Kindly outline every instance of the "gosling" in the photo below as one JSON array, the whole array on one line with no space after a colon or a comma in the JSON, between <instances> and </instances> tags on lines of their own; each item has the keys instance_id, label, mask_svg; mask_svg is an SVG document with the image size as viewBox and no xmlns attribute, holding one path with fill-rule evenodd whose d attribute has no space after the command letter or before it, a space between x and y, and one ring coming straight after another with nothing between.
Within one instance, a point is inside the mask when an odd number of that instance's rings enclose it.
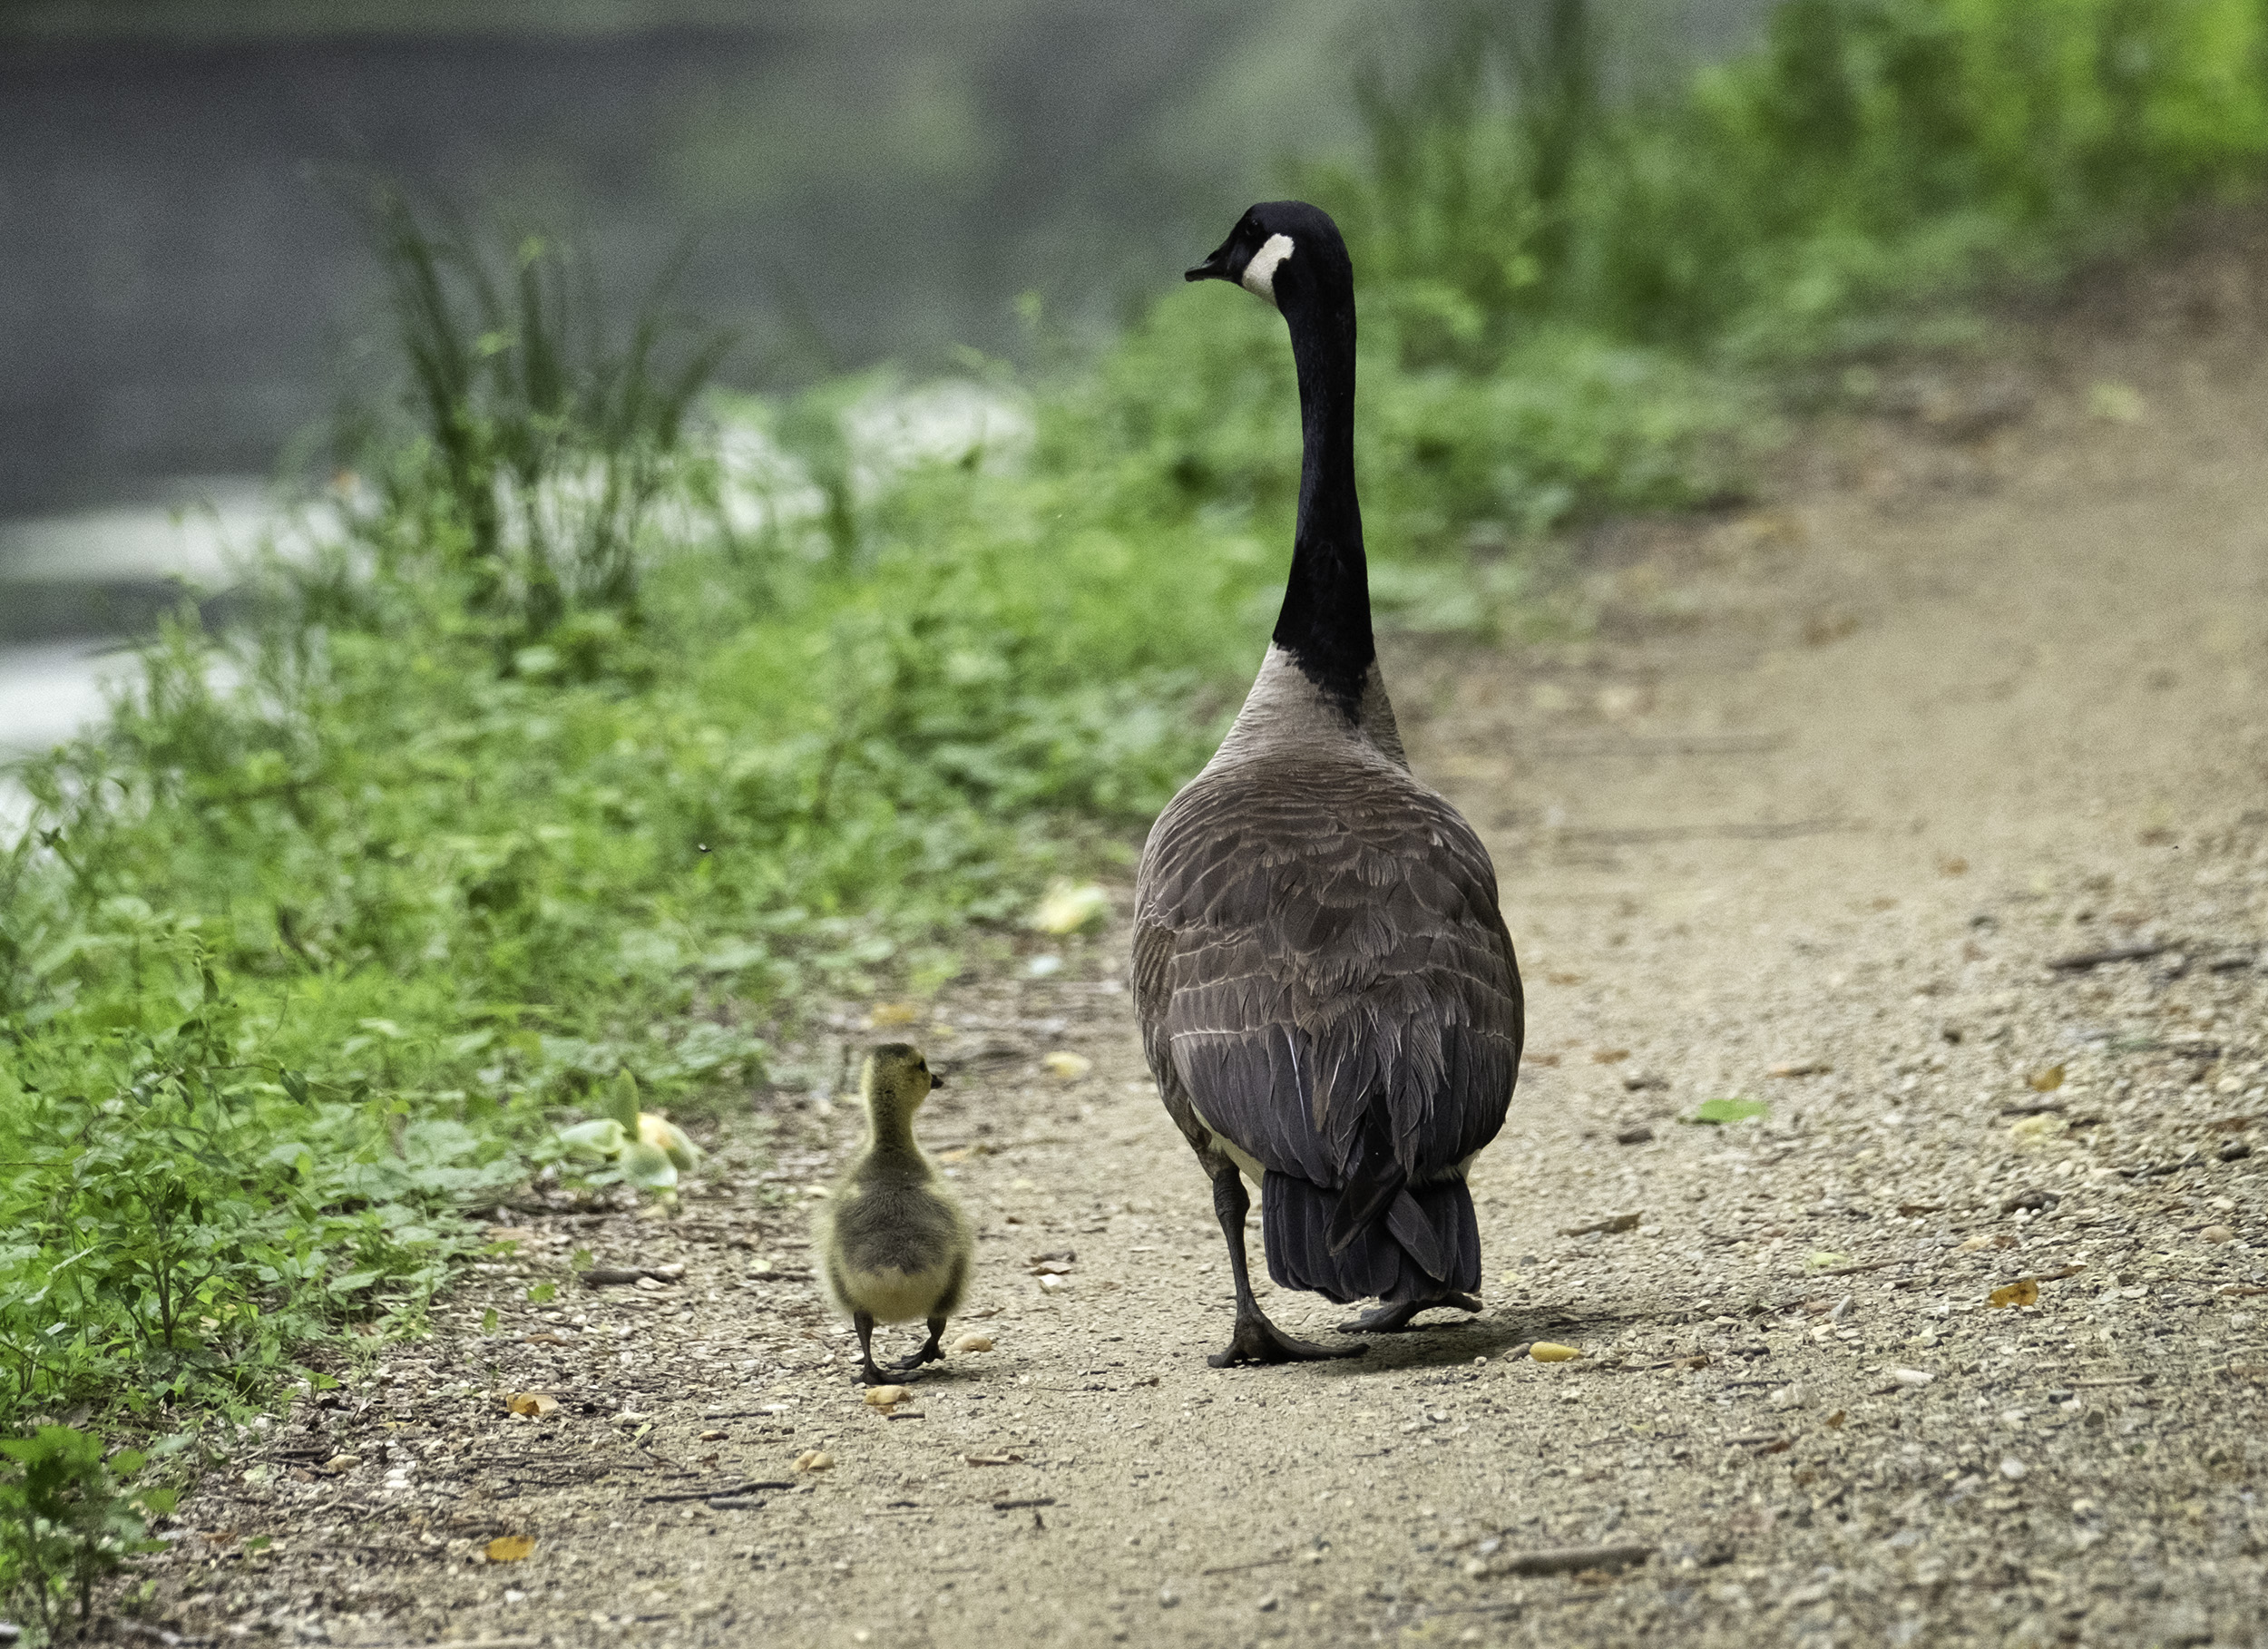
<instances>
[{"instance_id":1,"label":"gosling","mask_svg":"<svg viewBox=\"0 0 2268 1649\"><path fill-rule=\"evenodd\" d=\"M941 1334L963 1299L974 1250L972 1229L915 1142L911 1123L932 1089L943 1086L915 1047L894 1042L875 1048L863 1066L859 1088L868 1113L869 1137L865 1146L836 1184L816 1221L815 1235L829 1294L855 1327L862 1352L861 1381L871 1386L891 1382L874 1360L871 1341L875 1324L925 1319L929 1337L921 1350L892 1366L902 1377L943 1356Z\"/></svg>"}]
</instances>

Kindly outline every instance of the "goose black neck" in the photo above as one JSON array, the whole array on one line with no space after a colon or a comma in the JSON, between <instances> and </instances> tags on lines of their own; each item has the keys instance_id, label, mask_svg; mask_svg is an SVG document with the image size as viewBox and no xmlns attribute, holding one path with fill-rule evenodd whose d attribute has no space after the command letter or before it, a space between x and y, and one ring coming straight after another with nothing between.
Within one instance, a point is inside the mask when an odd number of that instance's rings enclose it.
<instances>
[{"instance_id":1,"label":"goose black neck","mask_svg":"<svg viewBox=\"0 0 2268 1649\"><path fill-rule=\"evenodd\" d=\"M1293 561L1274 639L1320 690L1354 718L1375 654L1360 513L1354 475L1355 315L1350 290L1337 299L1286 311L1303 411L1303 463Z\"/></svg>"}]
</instances>

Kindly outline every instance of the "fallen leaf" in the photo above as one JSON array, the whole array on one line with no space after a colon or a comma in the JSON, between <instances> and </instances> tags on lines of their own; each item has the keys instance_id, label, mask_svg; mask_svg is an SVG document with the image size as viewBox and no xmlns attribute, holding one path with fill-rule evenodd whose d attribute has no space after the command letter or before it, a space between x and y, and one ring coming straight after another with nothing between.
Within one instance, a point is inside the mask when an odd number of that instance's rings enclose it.
<instances>
[{"instance_id":1,"label":"fallen leaf","mask_svg":"<svg viewBox=\"0 0 2268 1649\"><path fill-rule=\"evenodd\" d=\"M1970 865L1965 858L1958 855L1944 855L1939 859L1939 868L1941 873L1950 876L1960 876L1967 873Z\"/></svg>"},{"instance_id":2,"label":"fallen leaf","mask_svg":"<svg viewBox=\"0 0 2268 1649\"><path fill-rule=\"evenodd\" d=\"M637 1114L638 1139L635 1145L626 1146L621 1160L626 1176L638 1185L652 1184L656 1188L676 1186L676 1172L694 1169L700 1158L700 1151L679 1127L658 1113L642 1111ZM663 1177L659 1167L653 1166L642 1152L660 1152L670 1172ZM642 1172L648 1178L638 1177Z\"/></svg>"},{"instance_id":3,"label":"fallen leaf","mask_svg":"<svg viewBox=\"0 0 2268 1649\"><path fill-rule=\"evenodd\" d=\"M1061 1050L1046 1054L1041 1062L1043 1067L1050 1074L1066 1081L1077 1080L1087 1076L1092 1070L1092 1060L1085 1056Z\"/></svg>"},{"instance_id":4,"label":"fallen leaf","mask_svg":"<svg viewBox=\"0 0 2268 1649\"><path fill-rule=\"evenodd\" d=\"M1583 1354L1579 1349L1560 1344L1539 1342L1530 1346L1529 1354L1532 1360L1540 1362L1560 1362L1580 1358Z\"/></svg>"},{"instance_id":5,"label":"fallen leaf","mask_svg":"<svg viewBox=\"0 0 2268 1649\"><path fill-rule=\"evenodd\" d=\"M901 1385L885 1385L868 1388L864 1394L864 1402L870 1407L885 1409L904 1400L909 1395L908 1388Z\"/></svg>"},{"instance_id":6,"label":"fallen leaf","mask_svg":"<svg viewBox=\"0 0 2268 1649\"><path fill-rule=\"evenodd\" d=\"M523 1336L523 1343L541 1345L545 1344L559 1346L565 1346L572 1342L555 1332L543 1332Z\"/></svg>"},{"instance_id":7,"label":"fallen leaf","mask_svg":"<svg viewBox=\"0 0 2268 1649\"><path fill-rule=\"evenodd\" d=\"M1824 1270L1848 1265L1851 1262L1849 1254L1831 1251L1820 1251L1810 1254L1804 1263L1808 1270Z\"/></svg>"},{"instance_id":8,"label":"fallen leaf","mask_svg":"<svg viewBox=\"0 0 2268 1649\"><path fill-rule=\"evenodd\" d=\"M2048 1110L2023 1117L2009 1126L2009 1133L2012 1141L2020 1144L2038 1143L2059 1137L2068 1130L2068 1124L2061 1115Z\"/></svg>"},{"instance_id":9,"label":"fallen leaf","mask_svg":"<svg viewBox=\"0 0 2268 1649\"><path fill-rule=\"evenodd\" d=\"M1989 1304L1991 1308L2023 1307L2036 1305L2040 1295L2037 1281L2028 1277L1994 1288L1989 1293Z\"/></svg>"},{"instance_id":10,"label":"fallen leaf","mask_svg":"<svg viewBox=\"0 0 2268 1649\"><path fill-rule=\"evenodd\" d=\"M1777 1063L1767 1068L1766 1076L1775 1078L1789 1078L1832 1073L1833 1067L1823 1060Z\"/></svg>"},{"instance_id":11,"label":"fallen leaf","mask_svg":"<svg viewBox=\"0 0 2268 1649\"><path fill-rule=\"evenodd\" d=\"M1763 1102L1743 1097L1726 1097L1703 1101L1686 1120L1696 1124L1721 1126L1760 1117L1768 1114L1769 1106Z\"/></svg>"},{"instance_id":12,"label":"fallen leaf","mask_svg":"<svg viewBox=\"0 0 2268 1649\"><path fill-rule=\"evenodd\" d=\"M2059 1088L2065 1080L2066 1065L2060 1063L2029 1073L2026 1078L2027 1084L2035 1091L2048 1092Z\"/></svg>"},{"instance_id":13,"label":"fallen leaf","mask_svg":"<svg viewBox=\"0 0 2268 1649\"><path fill-rule=\"evenodd\" d=\"M1073 1268L1070 1263L1053 1259L1041 1261L1030 1267L1031 1273L1037 1275L1064 1275L1070 1273Z\"/></svg>"},{"instance_id":14,"label":"fallen leaf","mask_svg":"<svg viewBox=\"0 0 2268 1649\"><path fill-rule=\"evenodd\" d=\"M793 1468L800 1472L821 1472L832 1469L836 1463L834 1457L826 1451L814 1449L804 1452L796 1459Z\"/></svg>"},{"instance_id":15,"label":"fallen leaf","mask_svg":"<svg viewBox=\"0 0 2268 1649\"><path fill-rule=\"evenodd\" d=\"M1002 1466L1022 1463L1022 1456L1012 1454L967 1454L963 1456L964 1463L973 1466Z\"/></svg>"},{"instance_id":16,"label":"fallen leaf","mask_svg":"<svg viewBox=\"0 0 2268 1649\"><path fill-rule=\"evenodd\" d=\"M1610 1065L1620 1061L1629 1057L1630 1050L1627 1049L1607 1049L1594 1051L1591 1056L1593 1062L1603 1065Z\"/></svg>"},{"instance_id":17,"label":"fallen leaf","mask_svg":"<svg viewBox=\"0 0 2268 1649\"><path fill-rule=\"evenodd\" d=\"M1055 936L1068 936L1106 920L1111 908L1106 890L1096 884L1075 884L1062 879L1052 883L1030 918L1030 925L1035 930Z\"/></svg>"},{"instance_id":18,"label":"fallen leaf","mask_svg":"<svg viewBox=\"0 0 2268 1649\"><path fill-rule=\"evenodd\" d=\"M1931 1204L1908 1202L1901 1204L1898 1211L1901 1217L1912 1217L1944 1211L1947 1205L1941 1203Z\"/></svg>"},{"instance_id":19,"label":"fallen leaf","mask_svg":"<svg viewBox=\"0 0 2268 1649\"><path fill-rule=\"evenodd\" d=\"M544 1418L557 1411L562 1406L554 1397L543 1393L522 1392L507 1396L506 1402L508 1410L514 1415L528 1418Z\"/></svg>"},{"instance_id":20,"label":"fallen leaf","mask_svg":"<svg viewBox=\"0 0 2268 1649\"><path fill-rule=\"evenodd\" d=\"M508 1535L496 1537L488 1542L484 1549L487 1561L494 1563L523 1562L532 1556L536 1547L535 1537L526 1535Z\"/></svg>"},{"instance_id":21,"label":"fallen leaf","mask_svg":"<svg viewBox=\"0 0 2268 1649\"><path fill-rule=\"evenodd\" d=\"M524 1227L495 1227L488 1234L487 1242L492 1244L500 1244L507 1243L525 1243L534 1241L538 1234L534 1229Z\"/></svg>"},{"instance_id":22,"label":"fallen leaf","mask_svg":"<svg viewBox=\"0 0 2268 1649\"><path fill-rule=\"evenodd\" d=\"M722 1429L704 1430L700 1435L700 1441L713 1441L728 1440L729 1433Z\"/></svg>"},{"instance_id":23,"label":"fallen leaf","mask_svg":"<svg viewBox=\"0 0 2268 1649\"><path fill-rule=\"evenodd\" d=\"M993 1350L993 1342L991 1336L979 1333L969 1333L956 1340L953 1348L956 1352L986 1352Z\"/></svg>"},{"instance_id":24,"label":"fallen leaf","mask_svg":"<svg viewBox=\"0 0 2268 1649\"><path fill-rule=\"evenodd\" d=\"M355 1469L362 1463L360 1457L350 1453L343 1453L327 1459L319 1468L327 1475L339 1476Z\"/></svg>"},{"instance_id":25,"label":"fallen leaf","mask_svg":"<svg viewBox=\"0 0 2268 1649\"><path fill-rule=\"evenodd\" d=\"M1621 1234L1637 1229L1643 1216L1641 1212L1632 1212L1572 1227L1561 1228L1558 1234L1563 1236L1578 1236L1594 1234Z\"/></svg>"},{"instance_id":26,"label":"fallen leaf","mask_svg":"<svg viewBox=\"0 0 2268 1649\"><path fill-rule=\"evenodd\" d=\"M1832 1429L1841 1429L1847 1419L1847 1411L1838 1409L1828 1415L1824 1421L1825 1426Z\"/></svg>"}]
</instances>

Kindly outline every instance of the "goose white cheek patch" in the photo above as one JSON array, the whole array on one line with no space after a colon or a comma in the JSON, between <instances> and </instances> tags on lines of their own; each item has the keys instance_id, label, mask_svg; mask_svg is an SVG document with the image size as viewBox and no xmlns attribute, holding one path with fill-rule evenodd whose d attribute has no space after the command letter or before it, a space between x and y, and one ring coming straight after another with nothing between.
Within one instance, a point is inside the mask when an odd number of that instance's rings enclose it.
<instances>
[{"instance_id":1,"label":"goose white cheek patch","mask_svg":"<svg viewBox=\"0 0 2268 1649\"><path fill-rule=\"evenodd\" d=\"M1266 300L1274 301L1273 284L1276 269L1294 254L1294 242L1286 234L1278 233L1271 236L1249 260L1241 277L1241 284L1248 290Z\"/></svg>"}]
</instances>

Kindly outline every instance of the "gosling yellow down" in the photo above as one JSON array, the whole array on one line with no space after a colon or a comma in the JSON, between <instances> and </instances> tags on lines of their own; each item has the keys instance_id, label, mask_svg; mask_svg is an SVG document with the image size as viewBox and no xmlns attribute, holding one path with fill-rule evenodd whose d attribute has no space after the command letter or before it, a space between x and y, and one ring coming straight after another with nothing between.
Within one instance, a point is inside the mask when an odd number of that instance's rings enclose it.
<instances>
[{"instance_id":1,"label":"gosling yellow down","mask_svg":"<svg viewBox=\"0 0 2268 1649\"><path fill-rule=\"evenodd\" d=\"M930 1332L923 1348L893 1366L900 1377L943 1356L940 1336L963 1297L973 1254L973 1233L913 1137L913 1117L932 1090L943 1085L914 1046L895 1042L875 1048L863 1066L859 1086L870 1124L866 1145L838 1181L818 1216L815 1233L826 1285L836 1306L851 1317L862 1349L861 1381L871 1386L891 1382L874 1360L871 1342L875 1324L924 1320Z\"/></svg>"}]
</instances>

